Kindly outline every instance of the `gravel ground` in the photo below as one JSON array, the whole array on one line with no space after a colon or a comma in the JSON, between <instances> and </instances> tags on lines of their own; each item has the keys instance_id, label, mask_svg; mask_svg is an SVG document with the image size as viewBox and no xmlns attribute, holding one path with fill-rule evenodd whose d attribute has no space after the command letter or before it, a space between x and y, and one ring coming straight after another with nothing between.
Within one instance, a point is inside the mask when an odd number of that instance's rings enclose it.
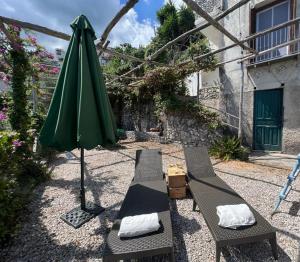
<instances>
[{"instance_id":1,"label":"gravel ground","mask_svg":"<svg viewBox=\"0 0 300 262\"><path fill-rule=\"evenodd\" d=\"M141 148L162 148L164 171L170 163L184 163L181 147L176 145L163 145L146 142L141 143L124 142L122 149L112 151L96 150L87 151L85 158L89 172L86 178L87 199L99 203L106 208L106 212L76 230L69 226L59 219L60 215L68 211L79 204L78 191L80 185L79 174L79 159L67 160L63 153L52 165L53 173L53 178L36 189L24 217L24 221L18 235L10 246L0 251L0 261L101 261L102 251L104 247L104 239L110 228L125 195L133 175L134 166L135 150ZM213 161L217 174L239 193L278 229L278 237L279 261L298 261L300 254L300 178L296 183L287 200L281 207L282 212L277 214L271 219L269 215L273 207L274 202L289 171L284 169L267 167L255 164L236 161L225 162ZM197 212L192 212L192 200L190 199L171 201L172 219L174 230L174 237L176 261L215 261L215 246L211 235L201 214ZM237 246L233 248L228 248L222 256L221 261L273 261L270 248L267 242ZM79 157L79 152L75 150L74 154Z\"/></svg>"}]
</instances>

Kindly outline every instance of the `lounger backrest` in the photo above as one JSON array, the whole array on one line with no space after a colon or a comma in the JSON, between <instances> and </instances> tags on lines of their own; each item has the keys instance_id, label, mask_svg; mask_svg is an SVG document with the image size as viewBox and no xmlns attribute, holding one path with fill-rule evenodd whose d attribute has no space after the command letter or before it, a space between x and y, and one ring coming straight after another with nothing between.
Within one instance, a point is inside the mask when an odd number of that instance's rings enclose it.
<instances>
[{"instance_id":1,"label":"lounger backrest","mask_svg":"<svg viewBox=\"0 0 300 262\"><path fill-rule=\"evenodd\" d=\"M208 153L207 148L204 146L200 146L196 147L184 147L184 151L187 168L187 170L189 178L195 179L199 179L205 177L216 176L211 162Z\"/></svg>"},{"instance_id":2,"label":"lounger backrest","mask_svg":"<svg viewBox=\"0 0 300 262\"><path fill-rule=\"evenodd\" d=\"M162 158L161 150L159 149L146 149L142 150L137 150L136 152L135 173L134 177L134 181L146 181L159 180L163 180Z\"/></svg>"}]
</instances>

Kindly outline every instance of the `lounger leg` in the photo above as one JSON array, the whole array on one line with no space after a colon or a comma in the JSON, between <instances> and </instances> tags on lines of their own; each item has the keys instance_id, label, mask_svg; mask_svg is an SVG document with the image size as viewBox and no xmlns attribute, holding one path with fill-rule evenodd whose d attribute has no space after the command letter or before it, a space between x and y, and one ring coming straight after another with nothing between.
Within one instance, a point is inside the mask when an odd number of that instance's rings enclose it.
<instances>
[{"instance_id":1,"label":"lounger leg","mask_svg":"<svg viewBox=\"0 0 300 262\"><path fill-rule=\"evenodd\" d=\"M175 262L175 258L174 251L173 249L172 252L170 254L170 260L171 262Z\"/></svg>"},{"instance_id":2,"label":"lounger leg","mask_svg":"<svg viewBox=\"0 0 300 262\"><path fill-rule=\"evenodd\" d=\"M193 200L193 211L196 211L196 203L194 199Z\"/></svg>"},{"instance_id":3,"label":"lounger leg","mask_svg":"<svg viewBox=\"0 0 300 262\"><path fill-rule=\"evenodd\" d=\"M272 249L273 257L274 255L275 260L278 260L278 252L277 247L276 234L273 238L269 239L270 244Z\"/></svg>"},{"instance_id":4,"label":"lounger leg","mask_svg":"<svg viewBox=\"0 0 300 262\"><path fill-rule=\"evenodd\" d=\"M216 243L216 262L219 262L220 260L221 250L220 246Z\"/></svg>"}]
</instances>

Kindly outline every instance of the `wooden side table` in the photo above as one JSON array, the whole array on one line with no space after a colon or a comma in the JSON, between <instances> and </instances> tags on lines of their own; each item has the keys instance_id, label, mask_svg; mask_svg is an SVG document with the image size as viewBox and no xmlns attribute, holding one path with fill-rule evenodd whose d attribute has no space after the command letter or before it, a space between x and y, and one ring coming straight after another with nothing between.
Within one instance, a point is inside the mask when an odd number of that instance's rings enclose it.
<instances>
[{"instance_id":1,"label":"wooden side table","mask_svg":"<svg viewBox=\"0 0 300 262\"><path fill-rule=\"evenodd\" d=\"M182 165L176 164L172 164L174 165L169 165L167 172L167 181L169 189L169 194L170 198L175 199L185 198L186 196L186 179L184 170Z\"/></svg>"}]
</instances>

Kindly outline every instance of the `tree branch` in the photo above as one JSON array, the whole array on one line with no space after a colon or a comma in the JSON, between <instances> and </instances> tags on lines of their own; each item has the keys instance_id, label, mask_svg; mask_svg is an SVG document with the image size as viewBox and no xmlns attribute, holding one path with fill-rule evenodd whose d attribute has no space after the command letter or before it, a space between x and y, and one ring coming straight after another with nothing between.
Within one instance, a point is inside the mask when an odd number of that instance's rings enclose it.
<instances>
[{"instance_id":1,"label":"tree branch","mask_svg":"<svg viewBox=\"0 0 300 262\"><path fill-rule=\"evenodd\" d=\"M128 0L128 2L123 7L116 15L111 21L106 28L103 33L100 39L100 41L97 45L97 47L103 47L104 44L110 32L113 28L126 13L139 1L137 0Z\"/></svg>"}]
</instances>

